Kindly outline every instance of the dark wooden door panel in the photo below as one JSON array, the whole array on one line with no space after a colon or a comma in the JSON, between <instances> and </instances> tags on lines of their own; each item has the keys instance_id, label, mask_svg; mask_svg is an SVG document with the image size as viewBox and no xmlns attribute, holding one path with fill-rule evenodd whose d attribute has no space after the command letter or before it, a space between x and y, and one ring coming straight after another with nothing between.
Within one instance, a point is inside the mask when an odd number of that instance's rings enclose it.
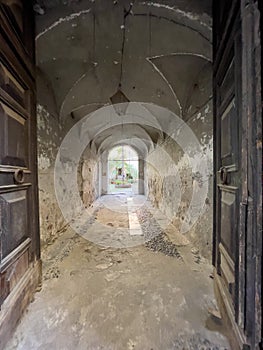
<instances>
[{"instance_id":1,"label":"dark wooden door panel","mask_svg":"<svg viewBox=\"0 0 263 350\"><path fill-rule=\"evenodd\" d=\"M0 194L1 227L2 255L2 259L5 258L27 238L31 236L29 230L28 219L29 221L28 212L28 189L21 189Z\"/></svg>"},{"instance_id":2,"label":"dark wooden door panel","mask_svg":"<svg viewBox=\"0 0 263 350\"><path fill-rule=\"evenodd\" d=\"M3 0L3 12L5 13L11 24L11 26L17 35L22 39L24 31L23 18L23 14L24 10L21 1L17 0L7 1L9 0Z\"/></svg>"},{"instance_id":3,"label":"dark wooden door panel","mask_svg":"<svg viewBox=\"0 0 263 350\"><path fill-rule=\"evenodd\" d=\"M223 245L229 256L234 262L236 258L235 250L236 244L236 235L237 227L235 218L236 218L238 214L237 197L237 189L233 188L226 187L226 188L221 187L221 227L222 227L221 232L221 244Z\"/></svg>"},{"instance_id":4,"label":"dark wooden door panel","mask_svg":"<svg viewBox=\"0 0 263 350\"><path fill-rule=\"evenodd\" d=\"M237 101L233 98L222 115L221 118L221 164L226 167L233 166L238 166L239 150L238 148L239 128L238 129L239 124L236 106ZM231 177L228 179L229 185L232 181Z\"/></svg>"},{"instance_id":5,"label":"dark wooden door panel","mask_svg":"<svg viewBox=\"0 0 263 350\"><path fill-rule=\"evenodd\" d=\"M3 56L1 62L1 55L0 58L0 89L2 90L3 96L6 96L6 99L10 98L14 100L19 105L23 108L27 107L26 106L26 91L25 89L15 76L14 73L11 72L9 67L3 62L4 60Z\"/></svg>"},{"instance_id":6,"label":"dark wooden door panel","mask_svg":"<svg viewBox=\"0 0 263 350\"><path fill-rule=\"evenodd\" d=\"M260 47L259 16L258 5L263 3L256 0L246 1L241 0L225 1L213 1L213 10L214 30L213 34L214 66L214 82L213 86L214 100L214 172L215 176L214 189L214 247L213 262L215 266L215 287L221 310L234 333L233 342L233 349L260 349L262 318L261 302L262 264L262 231L256 220L258 211L257 202L262 211L262 199L259 199L262 192L262 183L259 179L262 173L262 155L261 150L262 134L260 130L262 124L261 85L259 79L262 63L260 65Z\"/></svg>"},{"instance_id":7,"label":"dark wooden door panel","mask_svg":"<svg viewBox=\"0 0 263 350\"><path fill-rule=\"evenodd\" d=\"M216 178L216 207L215 214L217 250L217 269L221 276L226 295L229 297L229 304L233 311L237 308L238 299L237 295L238 275L236 269L238 254L238 223L240 192L240 169L239 165L240 149L240 115L239 102L240 94L239 89L241 89L239 68L241 52L240 29L239 25L240 21L240 15L238 9L234 16L236 18L232 22L232 26L228 31L229 35L225 39L224 47L220 42L221 48L221 58L216 67L214 80L216 88L215 95L215 138L216 142L215 146Z\"/></svg>"},{"instance_id":8,"label":"dark wooden door panel","mask_svg":"<svg viewBox=\"0 0 263 350\"><path fill-rule=\"evenodd\" d=\"M9 165L11 166L27 168L29 164L28 159L28 121L26 118L4 103L0 103L0 125L4 126L0 130L1 147L0 154L0 164L5 166Z\"/></svg>"},{"instance_id":9,"label":"dark wooden door panel","mask_svg":"<svg viewBox=\"0 0 263 350\"><path fill-rule=\"evenodd\" d=\"M0 19L3 37L6 44L10 43L13 52L17 52L17 53L21 58L21 62L26 68L30 73L33 78L34 76L34 71L35 71L33 59L34 57L34 42L33 38L34 28L34 19L32 11L32 3L30 0L26 1L18 0L15 2L18 4L14 4L15 1L1 0L0 7L1 5L0 15Z\"/></svg>"},{"instance_id":10,"label":"dark wooden door panel","mask_svg":"<svg viewBox=\"0 0 263 350\"><path fill-rule=\"evenodd\" d=\"M34 61L34 32L33 27L34 21L31 1L15 0L0 0L0 134L0 279L1 283L0 296L0 306L4 303L8 306L9 311L8 319L14 323L18 320L28 301L35 288L39 277L39 267L40 249L38 221L38 208L36 154L36 123ZM4 327L4 317L0 312L0 335L3 339L8 336L9 331L8 326ZM22 283L23 278L28 280Z\"/></svg>"}]
</instances>

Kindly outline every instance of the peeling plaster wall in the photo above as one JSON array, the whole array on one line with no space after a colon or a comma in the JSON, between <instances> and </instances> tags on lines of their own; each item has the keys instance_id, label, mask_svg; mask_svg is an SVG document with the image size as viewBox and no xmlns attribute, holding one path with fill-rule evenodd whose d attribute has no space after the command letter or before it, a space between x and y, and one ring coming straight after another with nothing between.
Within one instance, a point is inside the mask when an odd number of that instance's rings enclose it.
<instances>
[{"instance_id":1,"label":"peeling plaster wall","mask_svg":"<svg viewBox=\"0 0 263 350\"><path fill-rule=\"evenodd\" d=\"M212 106L211 102L202 108L199 112L195 114L187 121L187 125L193 130L201 146L201 154L195 154L195 149L193 149L194 156L201 159L206 159L208 168L207 177L200 182L198 178L198 174L193 174L188 157L174 139L167 137L148 157L146 163L146 168L148 193L148 197L154 205L167 215L179 232L185 219L193 193L193 185L195 180L201 186L203 186L202 181L208 181L209 184L207 196L199 218L189 231L185 234L200 251L203 256L210 258L212 250L212 232L213 200L212 176L213 172L213 150L212 117ZM165 161L165 153L167 158L169 161Z\"/></svg>"},{"instance_id":2,"label":"peeling plaster wall","mask_svg":"<svg viewBox=\"0 0 263 350\"><path fill-rule=\"evenodd\" d=\"M203 110L195 115L189 122L190 127L193 129L201 144L203 153L207 160L208 170L207 178L203 180L208 182L208 191L204 207L203 208L202 214L199 219L190 231L189 235L194 244L198 247L201 253L205 256L210 258L212 253L213 219L213 139L212 116L212 103L204 107Z\"/></svg>"},{"instance_id":3,"label":"peeling plaster wall","mask_svg":"<svg viewBox=\"0 0 263 350\"><path fill-rule=\"evenodd\" d=\"M49 244L54 240L65 225L65 224L56 200L54 188L54 165L57 152L61 139L61 128L56 117L49 113L47 109L38 103L37 108L38 145L38 177L39 189L40 211L40 229L42 246Z\"/></svg>"},{"instance_id":4,"label":"peeling plaster wall","mask_svg":"<svg viewBox=\"0 0 263 350\"><path fill-rule=\"evenodd\" d=\"M42 248L51 243L64 231L68 224L63 217L56 198L54 180L54 170L56 158L59 148L63 139L67 133L76 122L69 119L63 124L55 114L48 112L48 107L38 104L37 108L38 145L38 174L39 190L40 212L40 226L41 240ZM78 171L78 180L80 195L86 207L90 206L94 200L98 197L100 189L98 169L100 160L96 153L88 147L84 152L80 160ZM52 111L52 103L49 107ZM68 202L72 199L68 197Z\"/></svg>"},{"instance_id":5,"label":"peeling plaster wall","mask_svg":"<svg viewBox=\"0 0 263 350\"><path fill-rule=\"evenodd\" d=\"M122 76L121 86L122 91L131 102L149 102L168 109L186 121L195 133L201 144L204 155L211 160L212 128L211 106L207 102L211 94L211 0L178 0L175 5L174 0L152 1L137 1L132 3L127 0L62 0L41 0L42 15L36 15L36 41L38 76L37 86L38 90L39 176L42 243L51 242L59 233L64 224L60 211L56 203L53 181L55 156L62 139L72 125L93 111L110 103L110 98L116 93ZM168 137L148 156L148 163L141 165L147 172L144 180L147 185L145 190L152 202L170 216L179 229L192 194L193 180L188 161L180 148ZM96 153L102 140L93 142L96 151L86 150L79 168L79 189L85 205L89 205L98 193L107 193L107 175L106 162L103 158L97 159ZM208 251L211 245L212 205L211 185L202 217L187 234L205 255L209 255ZM173 196L177 189L178 175L182 179L180 204ZM164 162L163 151L166 151L177 166L177 173L169 161ZM117 129L109 130L107 137L114 143ZM156 142L154 132L143 125L149 137ZM127 133L126 138L132 136Z\"/></svg>"},{"instance_id":6,"label":"peeling plaster wall","mask_svg":"<svg viewBox=\"0 0 263 350\"><path fill-rule=\"evenodd\" d=\"M99 157L88 147L83 154L80 162L79 169L78 180L80 192L81 197L85 207L89 207L98 196L99 194L99 173L98 175Z\"/></svg>"}]
</instances>

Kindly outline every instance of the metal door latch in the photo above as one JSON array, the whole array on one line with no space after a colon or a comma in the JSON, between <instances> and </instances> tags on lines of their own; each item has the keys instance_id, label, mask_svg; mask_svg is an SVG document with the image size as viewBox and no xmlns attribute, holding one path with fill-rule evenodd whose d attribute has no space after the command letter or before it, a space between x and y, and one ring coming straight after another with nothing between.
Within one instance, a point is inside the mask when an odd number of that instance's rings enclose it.
<instances>
[{"instance_id":1,"label":"metal door latch","mask_svg":"<svg viewBox=\"0 0 263 350\"><path fill-rule=\"evenodd\" d=\"M14 181L16 184L20 184L24 183L24 170L22 169L16 169L13 176L14 180Z\"/></svg>"},{"instance_id":2,"label":"metal door latch","mask_svg":"<svg viewBox=\"0 0 263 350\"><path fill-rule=\"evenodd\" d=\"M228 173L226 168L225 167L221 167L220 170L220 179L222 184L225 185L228 183Z\"/></svg>"}]
</instances>

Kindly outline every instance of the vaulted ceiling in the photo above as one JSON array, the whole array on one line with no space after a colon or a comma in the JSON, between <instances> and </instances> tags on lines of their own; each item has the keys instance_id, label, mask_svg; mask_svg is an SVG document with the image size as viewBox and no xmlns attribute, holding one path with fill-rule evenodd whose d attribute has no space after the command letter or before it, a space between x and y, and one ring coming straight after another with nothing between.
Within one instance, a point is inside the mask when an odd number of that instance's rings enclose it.
<instances>
[{"instance_id":1,"label":"vaulted ceiling","mask_svg":"<svg viewBox=\"0 0 263 350\"><path fill-rule=\"evenodd\" d=\"M38 101L65 125L70 121L74 123L85 118L95 111L112 103L111 98L120 89L129 102L147 102L163 107L185 120L198 111L211 98L211 21L210 12L211 0L153 1L97 0L60 1L56 0L38 0L37 33L36 40L38 75ZM129 139L141 139L133 147L149 149L149 143L155 143L163 130L162 115L154 115L154 124L150 126L143 123L121 127L116 125L90 136L97 150L104 150Z\"/></svg>"}]
</instances>

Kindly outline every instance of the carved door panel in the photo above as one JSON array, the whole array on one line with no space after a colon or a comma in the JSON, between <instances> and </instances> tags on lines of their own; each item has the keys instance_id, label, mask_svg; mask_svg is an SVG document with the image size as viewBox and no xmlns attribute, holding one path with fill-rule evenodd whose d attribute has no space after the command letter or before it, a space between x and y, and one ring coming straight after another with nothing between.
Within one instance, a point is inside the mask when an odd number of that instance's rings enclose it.
<instances>
[{"instance_id":1,"label":"carved door panel","mask_svg":"<svg viewBox=\"0 0 263 350\"><path fill-rule=\"evenodd\" d=\"M35 94L33 29L34 19L32 15L32 5L30 1L9 0L1 0L0 5L0 21L1 25L0 32L0 269L1 283L0 306L14 290L28 270L39 258L38 204L37 195L36 138Z\"/></svg>"},{"instance_id":2,"label":"carved door panel","mask_svg":"<svg viewBox=\"0 0 263 350\"><path fill-rule=\"evenodd\" d=\"M261 89L259 77L260 71L259 17L258 2L254 1L232 0L234 1L223 0L213 2L213 10L214 30L213 34L214 68L214 167L215 180L214 185L214 245L213 262L215 266L215 287L221 310L228 322L235 335L235 342L233 347L239 349L259 349L261 326L261 274L262 238L258 223L260 219L255 213L258 206L262 205L260 198L261 189L259 180L261 161L257 140L260 139L260 115Z\"/></svg>"},{"instance_id":3,"label":"carved door panel","mask_svg":"<svg viewBox=\"0 0 263 350\"><path fill-rule=\"evenodd\" d=\"M240 66L241 44L240 33L241 29L239 25L238 16L235 16L235 22L226 41L224 51L217 64L215 75L216 93L216 103L215 107L216 113L215 119L216 137L216 190L217 256L217 266L224 281L228 296L231 301L230 305L235 309L236 282L235 269L238 251L238 239L237 234L239 202L240 198L240 181L241 177L240 172L240 111L239 107L240 91L241 84L240 79Z\"/></svg>"}]
</instances>

